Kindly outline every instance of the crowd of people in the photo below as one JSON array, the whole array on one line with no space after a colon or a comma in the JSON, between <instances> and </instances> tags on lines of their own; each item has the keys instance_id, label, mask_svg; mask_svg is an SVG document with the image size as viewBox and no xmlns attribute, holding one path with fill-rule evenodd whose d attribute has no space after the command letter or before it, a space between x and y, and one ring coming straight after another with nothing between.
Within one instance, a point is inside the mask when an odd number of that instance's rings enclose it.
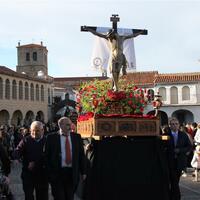
<instances>
[{"instance_id":1,"label":"crowd of people","mask_svg":"<svg viewBox=\"0 0 200 200\"><path fill-rule=\"evenodd\" d=\"M20 127L16 129L12 126L0 126L0 147L1 169L1 173L0 184L9 185L9 177L11 161L15 160L22 163L22 172L21 176L25 200L48 200L49 189L49 185L51 186L51 190L54 200L72 200L80 180L85 180L87 176L88 166L88 161L84 149L83 141L81 138L80 134L76 133L75 126L68 117L61 117L56 124L49 124L45 125L39 121L33 121L30 127ZM181 195L179 185L180 177L187 174L187 168L192 166L195 170L195 180L198 180L198 170L200 167L200 124L194 123L181 126L176 118L171 118L168 125L161 127L162 134L169 136L165 148L166 156L168 160L168 164L170 183L170 200L181 200ZM8 199L13 199L13 195L7 187L8 195ZM92 146L87 146L88 150Z\"/></svg>"},{"instance_id":2,"label":"crowd of people","mask_svg":"<svg viewBox=\"0 0 200 200\"><path fill-rule=\"evenodd\" d=\"M38 121L33 121L29 129L25 128L20 128L16 131L11 127L3 126L1 132L0 153L2 164L2 173L5 178L4 185L8 185L9 181L8 176L10 172L10 161L15 160L18 162L22 162L22 171L21 176L25 200L48 200L49 185L51 185L52 196L53 196L55 200L72 200L80 178L83 180L86 178L86 160L82 140L80 135L74 132L74 125L69 118L63 117L58 120L58 126L51 126L54 128L50 130L48 126L44 126L42 122ZM4 194L7 199L13 199L13 195Z\"/></svg>"}]
</instances>

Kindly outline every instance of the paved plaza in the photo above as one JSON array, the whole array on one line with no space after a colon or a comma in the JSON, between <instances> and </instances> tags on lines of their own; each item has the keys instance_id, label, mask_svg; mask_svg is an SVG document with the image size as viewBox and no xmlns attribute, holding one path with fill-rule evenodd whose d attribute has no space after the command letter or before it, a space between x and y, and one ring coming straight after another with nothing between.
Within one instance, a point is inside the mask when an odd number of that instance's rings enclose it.
<instances>
[{"instance_id":1,"label":"paved plaza","mask_svg":"<svg viewBox=\"0 0 200 200\"><path fill-rule=\"evenodd\" d=\"M194 177L192 177L192 175L193 169L189 168L188 170L187 177L182 177L181 179L181 183L180 183L182 195L182 200L200 200L200 181L198 182L194 181Z\"/></svg>"},{"instance_id":2,"label":"paved plaza","mask_svg":"<svg viewBox=\"0 0 200 200\"><path fill-rule=\"evenodd\" d=\"M197 182L193 181L194 179L192 176L193 169L188 169L188 172L186 177L182 177L181 179L181 183L180 183L182 195L182 200L200 200L200 182ZM10 176L11 180L11 189L15 196L15 200L23 200L24 198L21 182L20 176L21 172L21 168L20 164L12 164L12 172ZM54 200L53 199L50 193L50 200ZM81 200L76 197L75 200Z\"/></svg>"}]
</instances>

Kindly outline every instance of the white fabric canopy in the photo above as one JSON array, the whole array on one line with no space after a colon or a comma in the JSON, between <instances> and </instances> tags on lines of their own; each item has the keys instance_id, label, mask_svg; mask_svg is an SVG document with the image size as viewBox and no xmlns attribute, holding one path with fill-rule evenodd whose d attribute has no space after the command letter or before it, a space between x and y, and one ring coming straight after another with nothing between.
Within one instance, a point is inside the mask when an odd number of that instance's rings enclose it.
<instances>
[{"instance_id":1,"label":"white fabric canopy","mask_svg":"<svg viewBox=\"0 0 200 200\"><path fill-rule=\"evenodd\" d=\"M107 40L103 38L97 36L93 36L95 37L94 43L91 60L91 67L97 70L101 70L103 72L107 71L110 54L109 44ZM123 46L123 52L125 56L128 63L127 70L128 71L136 71L136 63L134 45L134 39L132 38L124 41ZM118 29L118 34L121 35L127 35L132 34L132 30L130 29ZM99 27L98 29L97 27L97 32L103 33L106 34L109 30L110 28L103 27Z\"/></svg>"}]
</instances>

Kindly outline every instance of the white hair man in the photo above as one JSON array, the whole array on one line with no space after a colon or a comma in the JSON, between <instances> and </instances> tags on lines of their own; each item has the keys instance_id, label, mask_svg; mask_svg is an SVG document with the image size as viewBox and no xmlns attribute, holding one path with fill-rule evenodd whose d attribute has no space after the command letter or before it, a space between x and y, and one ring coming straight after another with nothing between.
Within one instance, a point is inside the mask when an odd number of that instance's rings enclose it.
<instances>
[{"instance_id":1,"label":"white hair man","mask_svg":"<svg viewBox=\"0 0 200 200\"><path fill-rule=\"evenodd\" d=\"M44 133L43 124L39 121L33 121L30 127L30 135L25 137L21 140L14 153L14 159L18 159L22 158L22 165L23 163L21 178L22 178L23 188L25 195L25 200L34 200L34 189L36 196L36 200L48 200L48 184L45 167L44 156L44 148L46 140L46 137L44 137Z\"/></svg>"},{"instance_id":2,"label":"white hair man","mask_svg":"<svg viewBox=\"0 0 200 200\"><path fill-rule=\"evenodd\" d=\"M47 164L46 163L47 168L48 176L50 183L51 183L52 193L54 200L73 200L74 192L76 190L78 183L80 174L82 175L82 179L86 179L86 159L84 153L83 145L82 140L80 135L76 133L71 131L71 127L72 123L70 119L66 117L63 117L58 120L59 131L52 134L48 135L46 145L45 152Z\"/></svg>"}]
</instances>

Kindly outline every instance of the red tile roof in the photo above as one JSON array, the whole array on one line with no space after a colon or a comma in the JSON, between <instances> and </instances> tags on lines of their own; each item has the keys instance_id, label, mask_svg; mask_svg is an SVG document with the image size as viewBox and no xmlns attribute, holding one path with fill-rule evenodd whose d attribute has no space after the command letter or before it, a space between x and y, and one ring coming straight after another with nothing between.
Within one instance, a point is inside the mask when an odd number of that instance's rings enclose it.
<instances>
[{"instance_id":1,"label":"red tile roof","mask_svg":"<svg viewBox=\"0 0 200 200\"><path fill-rule=\"evenodd\" d=\"M154 87L155 84L161 84L180 83L190 83L200 81L200 72L188 73L183 73L163 74L159 74L158 71L145 71L141 72L135 72L129 73L121 78L126 79L129 81L134 82L134 84L143 87ZM80 82L84 81L88 81L93 80L97 78L101 80L104 80L108 78L106 77L63 77L59 78L54 78L55 87L56 86L64 86L68 83L67 82L73 81L77 83L75 85L80 84Z\"/></svg>"},{"instance_id":2,"label":"red tile roof","mask_svg":"<svg viewBox=\"0 0 200 200\"><path fill-rule=\"evenodd\" d=\"M98 76L94 77L54 77L54 82L60 81L58 82L63 81L67 81L65 82L70 81L88 81L96 79L100 80L104 80L108 79L108 77Z\"/></svg>"},{"instance_id":3,"label":"red tile roof","mask_svg":"<svg viewBox=\"0 0 200 200\"><path fill-rule=\"evenodd\" d=\"M183 73L163 74L158 74L158 71L145 71L141 72L137 72L129 73L126 75L122 77L125 78L129 81L133 81L136 85L147 87L154 87L155 84L160 84L181 83L188 83L199 82L200 80L200 72L188 73ZM69 83L71 82L74 86L78 85L82 82L86 81L90 81L96 79L101 80L105 80L109 78L107 77L98 76L94 77L49 77L49 79L53 80L54 84L59 87L62 86L62 87L67 85L67 81ZM28 79L30 80L42 82L50 82L50 80L46 80L35 78L29 77L28 75L19 73L8 68L4 66L0 66L0 74L4 74L10 76Z\"/></svg>"},{"instance_id":4,"label":"red tile roof","mask_svg":"<svg viewBox=\"0 0 200 200\"><path fill-rule=\"evenodd\" d=\"M200 81L200 72L195 72L193 73L181 73L165 74L157 74L157 76L155 78L155 83L182 83L195 82Z\"/></svg>"},{"instance_id":5,"label":"red tile roof","mask_svg":"<svg viewBox=\"0 0 200 200\"><path fill-rule=\"evenodd\" d=\"M137 72L129 73L125 76L123 78L127 79L127 80L132 82L136 85L153 87L154 85L154 81L157 74L158 76L158 71L144 71L142 72Z\"/></svg>"},{"instance_id":6,"label":"red tile roof","mask_svg":"<svg viewBox=\"0 0 200 200\"><path fill-rule=\"evenodd\" d=\"M62 87L71 86L75 88L80 86L81 82L91 81L96 79L101 80L105 80L109 78L107 77L98 76L94 77L60 77L54 78L54 86L58 87Z\"/></svg>"},{"instance_id":7,"label":"red tile roof","mask_svg":"<svg viewBox=\"0 0 200 200\"><path fill-rule=\"evenodd\" d=\"M200 80L200 72L186 73L160 74L156 71L146 71L142 72L137 72L129 73L123 78L127 78L127 80L133 81L136 85L145 86L154 86L154 84L161 84L180 83L188 83L199 82Z\"/></svg>"}]
</instances>

